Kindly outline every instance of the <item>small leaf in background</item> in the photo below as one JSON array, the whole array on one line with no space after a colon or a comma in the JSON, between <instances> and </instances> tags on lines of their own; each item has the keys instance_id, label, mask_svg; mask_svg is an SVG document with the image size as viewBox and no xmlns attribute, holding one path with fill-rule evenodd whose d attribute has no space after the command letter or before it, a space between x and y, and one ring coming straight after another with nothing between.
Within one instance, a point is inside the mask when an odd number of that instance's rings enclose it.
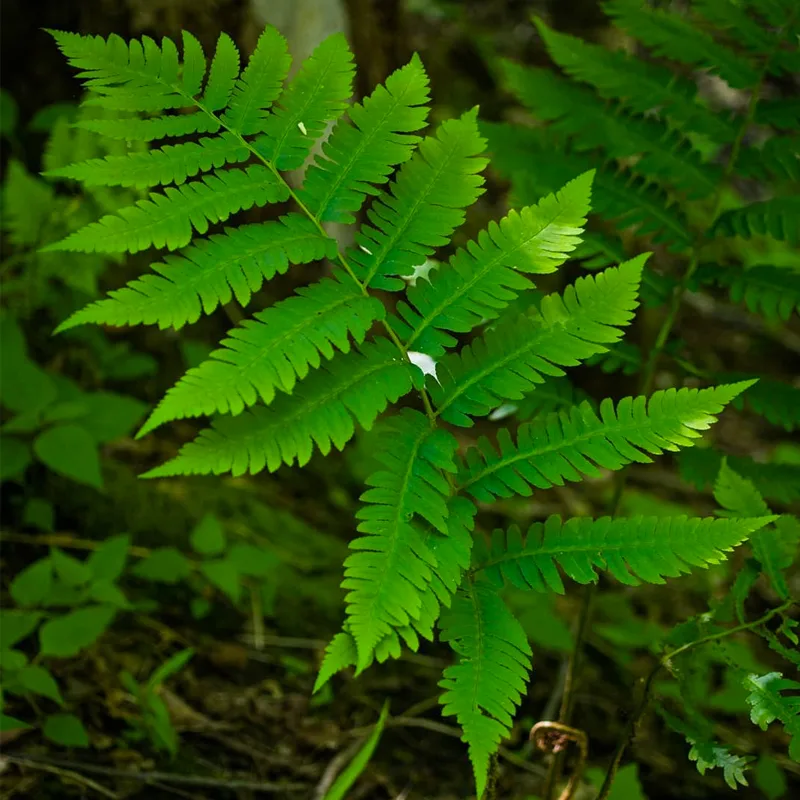
<instances>
[{"instance_id":1,"label":"small leaf in background","mask_svg":"<svg viewBox=\"0 0 800 800\"><path fill-rule=\"evenodd\" d=\"M222 526L216 517L211 514L206 514L192 531L190 538L191 545L194 551L202 555L218 555L225 551L226 539Z\"/></svg>"},{"instance_id":2,"label":"small leaf in background","mask_svg":"<svg viewBox=\"0 0 800 800\"><path fill-rule=\"evenodd\" d=\"M23 512L23 524L36 528L42 531L53 532L55 527L55 518L53 506L50 502L42 498L32 498L26 502Z\"/></svg>"},{"instance_id":3,"label":"small leaf in background","mask_svg":"<svg viewBox=\"0 0 800 800\"><path fill-rule=\"evenodd\" d=\"M92 551L86 562L94 578L113 582L119 578L124 569L130 545L130 537L126 535L118 535L108 539L99 546L96 550Z\"/></svg>"},{"instance_id":4,"label":"small leaf in background","mask_svg":"<svg viewBox=\"0 0 800 800\"><path fill-rule=\"evenodd\" d=\"M86 584L91 579L92 574L87 564L74 558L54 546L51 550L51 558L54 570L56 574L65 585L69 587L77 587Z\"/></svg>"},{"instance_id":5,"label":"small leaf in background","mask_svg":"<svg viewBox=\"0 0 800 800\"><path fill-rule=\"evenodd\" d=\"M56 425L46 430L38 436L33 445L34 452L39 460L52 470L66 477L99 489L103 489L103 481L97 444L90 434L83 428L74 424Z\"/></svg>"},{"instance_id":6,"label":"small leaf in background","mask_svg":"<svg viewBox=\"0 0 800 800\"><path fill-rule=\"evenodd\" d=\"M770 800L777 800L785 795L788 789L788 785L786 777L783 770L773 758L767 755L762 755L759 759L754 770L754 779L756 787Z\"/></svg>"},{"instance_id":7,"label":"small leaf in background","mask_svg":"<svg viewBox=\"0 0 800 800\"><path fill-rule=\"evenodd\" d=\"M153 550L149 557L138 563L133 570L134 574L147 580L171 584L175 584L186 578L191 573L191 566L186 557L173 547L165 547Z\"/></svg>"},{"instance_id":8,"label":"small leaf in background","mask_svg":"<svg viewBox=\"0 0 800 800\"><path fill-rule=\"evenodd\" d=\"M0 435L0 481L18 478L22 478L24 472L32 461L30 448L26 442L13 436Z\"/></svg>"},{"instance_id":9,"label":"small leaf in background","mask_svg":"<svg viewBox=\"0 0 800 800\"><path fill-rule=\"evenodd\" d=\"M147 409L146 405L135 398L111 392L99 391L84 395L81 401L86 410L85 417L81 419L81 426L87 430L95 439L99 443L105 443L122 438L130 434L144 415Z\"/></svg>"},{"instance_id":10,"label":"small leaf in background","mask_svg":"<svg viewBox=\"0 0 800 800\"><path fill-rule=\"evenodd\" d=\"M66 615L54 618L43 625L39 630L41 654L46 656L65 657L73 656L96 641L108 627L116 613L116 608L105 605L97 605L76 610Z\"/></svg>"},{"instance_id":11,"label":"small leaf in background","mask_svg":"<svg viewBox=\"0 0 800 800\"><path fill-rule=\"evenodd\" d=\"M10 594L18 606L35 606L41 604L50 594L53 582L53 567L51 558L47 557L35 562L22 570L13 580L10 587Z\"/></svg>"},{"instance_id":12,"label":"small leaf in background","mask_svg":"<svg viewBox=\"0 0 800 800\"><path fill-rule=\"evenodd\" d=\"M55 714L47 717L42 730L44 736L54 743L68 747L75 747L86 748L90 745L88 734L80 719L71 714Z\"/></svg>"},{"instance_id":13,"label":"small leaf in background","mask_svg":"<svg viewBox=\"0 0 800 800\"><path fill-rule=\"evenodd\" d=\"M8 650L4 649L0 651L0 667L5 672L14 673L23 668L28 662L27 656L19 650Z\"/></svg>"},{"instance_id":14,"label":"small leaf in background","mask_svg":"<svg viewBox=\"0 0 800 800\"><path fill-rule=\"evenodd\" d=\"M15 674L15 681L24 689L29 692L43 696L53 700L60 705L65 705L57 683L49 671L43 667L36 665L30 665L25 667Z\"/></svg>"},{"instance_id":15,"label":"small leaf in background","mask_svg":"<svg viewBox=\"0 0 800 800\"><path fill-rule=\"evenodd\" d=\"M379 742L388 714L388 700L384 705L377 723L362 747L342 773L338 776L335 782L324 796L323 800L343 800L355 782L367 766Z\"/></svg>"},{"instance_id":16,"label":"small leaf in background","mask_svg":"<svg viewBox=\"0 0 800 800\"><path fill-rule=\"evenodd\" d=\"M13 717L0 713L0 733L21 729L30 729L30 725Z\"/></svg>"},{"instance_id":17,"label":"small leaf in background","mask_svg":"<svg viewBox=\"0 0 800 800\"><path fill-rule=\"evenodd\" d=\"M48 105L39 109L28 124L28 128L32 131L43 133L49 132L58 120L63 117L66 117L70 120L75 117L77 110L77 106L72 103L63 102Z\"/></svg>"},{"instance_id":18,"label":"small leaf in background","mask_svg":"<svg viewBox=\"0 0 800 800\"><path fill-rule=\"evenodd\" d=\"M125 595L119 587L111 581L105 580L99 580L92 583L89 588L89 598L98 603L108 604L120 609L130 609L130 604Z\"/></svg>"},{"instance_id":19,"label":"small leaf in background","mask_svg":"<svg viewBox=\"0 0 800 800\"><path fill-rule=\"evenodd\" d=\"M177 653L171 657L161 665L153 672L146 685L147 689L151 691L155 689L159 686L167 679L181 670L191 659L195 652L193 648L187 648Z\"/></svg>"},{"instance_id":20,"label":"small leaf in background","mask_svg":"<svg viewBox=\"0 0 800 800\"><path fill-rule=\"evenodd\" d=\"M42 424L69 421L74 420L87 414L87 408L85 404L79 401L73 400L68 400L61 402L57 402L50 405L42 412L41 419Z\"/></svg>"},{"instance_id":21,"label":"small leaf in background","mask_svg":"<svg viewBox=\"0 0 800 800\"><path fill-rule=\"evenodd\" d=\"M36 628L43 615L39 612L23 611L14 611L6 609L0 609L0 651L8 649L31 634Z\"/></svg>"},{"instance_id":22,"label":"small leaf in background","mask_svg":"<svg viewBox=\"0 0 800 800\"><path fill-rule=\"evenodd\" d=\"M281 566L281 561L274 553L265 548L246 543L236 542L230 549L227 558L236 568L241 573L249 577L267 577L276 573Z\"/></svg>"},{"instance_id":23,"label":"small leaf in background","mask_svg":"<svg viewBox=\"0 0 800 800\"><path fill-rule=\"evenodd\" d=\"M241 594L240 574L235 565L226 559L203 562L200 566L201 571L209 581L213 585L225 594L235 603L239 601Z\"/></svg>"},{"instance_id":24,"label":"small leaf in background","mask_svg":"<svg viewBox=\"0 0 800 800\"><path fill-rule=\"evenodd\" d=\"M152 740L156 747L167 751L173 757L177 754L178 746L178 736L172 724L167 707L161 698L154 694L148 694L145 700L144 719Z\"/></svg>"},{"instance_id":25,"label":"small leaf in background","mask_svg":"<svg viewBox=\"0 0 800 800\"><path fill-rule=\"evenodd\" d=\"M209 614L212 606L209 600L204 597L196 597L191 600L190 609L192 616L195 620L202 620Z\"/></svg>"},{"instance_id":26,"label":"small leaf in background","mask_svg":"<svg viewBox=\"0 0 800 800\"><path fill-rule=\"evenodd\" d=\"M37 365L25 356L17 358L7 356L4 349L0 369L0 403L11 411L30 413L45 407L56 399L56 388L50 376Z\"/></svg>"},{"instance_id":27,"label":"small leaf in background","mask_svg":"<svg viewBox=\"0 0 800 800\"><path fill-rule=\"evenodd\" d=\"M18 106L13 96L5 90L0 90L0 135L9 137L13 134L18 122Z\"/></svg>"}]
</instances>

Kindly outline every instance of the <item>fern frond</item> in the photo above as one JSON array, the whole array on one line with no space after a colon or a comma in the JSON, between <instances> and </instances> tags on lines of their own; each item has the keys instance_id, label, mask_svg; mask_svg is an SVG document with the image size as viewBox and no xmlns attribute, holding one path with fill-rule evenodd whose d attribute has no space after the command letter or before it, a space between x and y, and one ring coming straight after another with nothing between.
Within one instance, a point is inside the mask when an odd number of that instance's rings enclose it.
<instances>
[{"instance_id":1,"label":"fern frond","mask_svg":"<svg viewBox=\"0 0 800 800\"><path fill-rule=\"evenodd\" d=\"M783 571L793 563L797 544L790 530L784 531L772 526L751 536L752 551L779 597L786 599L789 595L789 589ZM772 513L752 482L735 473L724 460L714 486L714 496L717 502L725 511L720 514L729 517L742 517L763 516Z\"/></svg>"},{"instance_id":2,"label":"fern frond","mask_svg":"<svg viewBox=\"0 0 800 800\"><path fill-rule=\"evenodd\" d=\"M567 412L559 412L519 427L516 444L507 430L498 432L499 454L486 438L478 439L478 446L467 451L465 464L459 475L460 486L481 502L519 494L529 497L532 487L543 488L563 484L565 479L577 481L582 475L599 476L599 468L616 470L633 461L646 463L650 461L649 455L690 446L714 421L725 405L753 383L743 382L703 390L689 389L657 391L651 397L623 398L615 409L611 400L605 399L600 405L598 418L588 403L575 406Z\"/></svg>"},{"instance_id":3,"label":"fern frond","mask_svg":"<svg viewBox=\"0 0 800 800\"><path fill-rule=\"evenodd\" d=\"M772 321L782 320L787 321L793 312L800 314L800 273L765 265L758 265L745 269L731 266L703 265L698 272L698 279L704 282L712 282L728 287L731 301L738 303L743 301L751 312L762 315Z\"/></svg>"},{"instance_id":4,"label":"fern frond","mask_svg":"<svg viewBox=\"0 0 800 800\"><path fill-rule=\"evenodd\" d=\"M436 357L457 342L447 331L466 333L485 320L494 318L519 293L532 285L521 273L550 273L562 264L577 244L588 213L593 172L589 171L567 184L560 192L543 198L537 205L510 212L499 224L493 222L463 249L459 249L446 266L430 273L426 281L418 281L407 290L408 303L400 301L396 307L403 321L396 320L392 326L398 334L406 339L405 346Z\"/></svg>"},{"instance_id":5,"label":"fern frond","mask_svg":"<svg viewBox=\"0 0 800 800\"><path fill-rule=\"evenodd\" d=\"M214 137L204 137L197 141L165 146L161 148L122 156L108 156L102 159L96 158L63 167L43 173L48 177L65 178L80 181L87 186L118 186L142 188L173 183L179 185L184 183L187 179L227 164L246 161L250 156L248 149L240 143L234 134L226 132Z\"/></svg>"},{"instance_id":6,"label":"fern frond","mask_svg":"<svg viewBox=\"0 0 800 800\"><path fill-rule=\"evenodd\" d=\"M408 64L394 72L365 99L351 108L346 118L338 122L329 138L322 146L322 156L316 158L307 171L299 196L315 217L322 222L355 223L354 213L360 208L366 196L378 194L377 186L387 182L394 168L408 160L420 139L414 133L424 127L428 112L426 104L429 98L427 74L416 54Z\"/></svg>"},{"instance_id":7,"label":"fern frond","mask_svg":"<svg viewBox=\"0 0 800 800\"><path fill-rule=\"evenodd\" d=\"M701 29L694 23L673 12L648 7L637 0L608 0L602 4L605 12L613 19L615 24L623 29L630 35L650 48L655 55L671 59L690 66L715 72L734 89L749 89L755 86L759 79L759 71L741 55L720 44L718 39Z\"/></svg>"},{"instance_id":8,"label":"fern frond","mask_svg":"<svg viewBox=\"0 0 800 800\"><path fill-rule=\"evenodd\" d=\"M202 111L192 113L146 118L123 118L78 120L76 126L103 136L119 140L148 142L169 137L180 137L196 133L205 134L217 133L222 127L218 119Z\"/></svg>"},{"instance_id":9,"label":"fern frond","mask_svg":"<svg viewBox=\"0 0 800 800\"><path fill-rule=\"evenodd\" d=\"M563 375L562 366L574 366L622 337L620 327L629 324L633 316L642 269L648 255L643 255L601 273L580 278L561 295L553 294L544 298L536 316L521 316L499 324L459 352L448 355L437 364L438 381L431 383L430 391L439 416L455 425L472 426L471 416L485 416L502 401L520 399L547 375Z\"/></svg>"},{"instance_id":10,"label":"fern frond","mask_svg":"<svg viewBox=\"0 0 800 800\"><path fill-rule=\"evenodd\" d=\"M456 595L451 609L443 615L440 625L442 641L448 641L459 657L458 663L445 669L440 685L445 691L440 698L443 716L455 715L463 731L462 740L467 742L475 776L478 797L482 796L487 780L489 759L496 751L502 739L508 735L513 721L513 714L524 692L531 667L531 650L523 629L498 595L487 584L468 581Z\"/></svg>"},{"instance_id":11,"label":"fern frond","mask_svg":"<svg viewBox=\"0 0 800 800\"><path fill-rule=\"evenodd\" d=\"M741 236L745 238L751 238L757 235L766 235L781 241L785 241L794 246L800 244L800 196L786 196L752 204L743 208L730 210L721 214L710 230L711 235Z\"/></svg>"},{"instance_id":12,"label":"fern frond","mask_svg":"<svg viewBox=\"0 0 800 800\"><path fill-rule=\"evenodd\" d=\"M774 425L780 425L790 433L800 426L800 388L786 383L768 378L760 377L758 383L746 392L742 398L753 411L762 416Z\"/></svg>"},{"instance_id":13,"label":"fern frond","mask_svg":"<svg viewBox=\"0 0 800 800\"><path fill-rule=\"evenodd\" d=\"M314 143L323 133L326 127L343 113L351 93L354 74L353 56L343 35L338 33L325 39L304 62L300 70L279 99L272 113L255 130L242 132L264 132L256 142L256 150L279 170L298 169L305 161Z\"/></svg>"},{"instance_id":14,"label":"fern frond","mask_svg":"<svg viewBox=\"0 0 800 800\"><path fill-rule=\"evenodd\" d=\"M684 128L707 136L717 143L731 142L735 136L735 128L696 101L696 87L687 80L676 76L669 70L618 51L611 51L599 45L590 44L577 37L552 30L539 19L533 19L552 59L569 75L577 80L592 85L602 97L620 101L624 106L637 113L651 112L655 109Z\"/></svg>"},{"instance_id":15,"label":"fern frond","mask_svg":"<svg viewBox=\"0 0 800 800\"><path fill-rule=\"evenodd\" d=\"M363 670L371 659L375 646L393 627L409 625L421 615L421 592L431 581L437 559L424 543L423 529L415 519L415 514L446 536L447 530L449 484L441 471L456 472L453 457L458 444L451 433L432 427L429 419L419 412L409 409L385 421L381 432L382 440L376 456L383 467L367 479L368 490L359 498L364 504L356 515L361 521L357 530L365 535L350 543L354 552L345 561L345 576L342 586L346 591L348 628L355 640L358 655L357 671Z\"/></svg>"},{"instance_id":16,"label":"fern frond","mask_svg":"<svg viewBox=\"0 0 800 800\"><path fill-rule=\"evenodd\" d=\"M269 408L258 406L235 417L221 417L193 441L186 444L174 459L146 473L144 477L161 477L173 475L216 474L230 472L234 475L255 474L265 469L274 473L282 464L302 466L308 462L316 446L324 456L334 447L341 450L355 433L355 422L368 430L386 406L419 385L421 372L409 362L401 360L395 347L388 340L380 338L346 354L340 354L300 383L292 395L279 395Z\"/></svg>"},{"instance_id":17,"label":"fern frond","mask_svg":"<svg viewBox=\"0 0 800 800\"><path fill-rule=\"evenodd\" d=\"M456 228L462 224L465 216L464 209L472 205L482 191L483 179L478 175L488 162L479 156L485 145L477 130L477 108L457 119L447 120L438 129L436 135L424 138L412 158L401 167L391 187L374 201L368 213L369 223L362 226L356 236L356 246L349 250L347 257L360 281L372 289L399 290L406 286L398 276L408 275L438 247L445 245Z\"/></svg>"},{"instance_id":18,"label":"fern frond","mask_svg":"<svg viewBox=\"0 0 800 800\"><path fill-rule=\"evenodd\" d=\"M189 370L167 394L139 432L139 437L168 421L217 413L235 415L258 402L270 405L278 391L291 394L297 381L335 355L336 350L346 353L350 351L350 340L361 343L375 320L381 319L385 313L384 307L377 299L365 296L346 274L338 274L335 280L325 278L311 286L299 288L295 295L257 314L229 332L229 338L199 366Z\"/></svg>"},{"instance_id":19,"label":"fern frond","mask_svg":"<svg viewBox=\"0 0 800 800\"><path fill-rule=\"evenodd\" d=\"M330 679L333 675L347 668L356 664L357 654L353 637L346 630L336 634L326 648L313 689L313 693L318 692Z\"/></svg>"},{"instance_id":20,"label":"fern frond","mask_svg":"<svg viewBox=\"0 0 800 800\"><path fill-rule=\"evenodd\" d=\"M503 71L510 89L537 118L550 122L552 130L573 138L575 151L602 148L612 159L641 155L634 168L641 174L658 178L662 182L687 192L689 198L702 198L710 195L715 191L720 175L719 169L702 163L698 154L679 133L672 133L658 120L624 114L602 102L594 93L543 68L522 67L510 61L503 61Z\"/></svg>"},{"instance_id":21,"label":"fern frond","mask_svg":"<svg viewBox=\"0 0 800 800\"><path fill-rule=\"evenodd\" d=\"M163 194L150 193L150 198L119 210L116 215L107 215L71 234L61 241L49 246L45 250L116 253L126 252L135 253L153 246L175 250L189 243L193 229L202 234L207 232L210 223L221 222L236 212L253 206L286 201L289 196L287 187L266 167L255 165L247 168L221 171L197 181L186 183L178 188L168 187Z\"/></svg>"},{"instance_id":22,"label":"fern frond","mask_svg":"<svg viewBox=\"0 0 800 800\"><path fill-rule=\"evenodd\" d=\"M517 588L564 593L564 586L557 566L576 582L584 584L596 581L598 569L609 571L614 578L627 585L638 585L643 581L661 585L666 577L677 577L695 567L707 567L721 562L734 547L777 517L771 516L732 519L692 518L684 516L586 519L575 517L564 522L555 514L542 523L533 523L524 539L516 524L506 531L494 530L490 550L476 555L472 569L483 572L500 588L507 581Z\"/></svg>"},{"instance_id":23,"label":"fern frond","mask_svg":"<svg viewBox=\"0 0 800 800\"><path fill-rule=\"evenodd\" d=\"M286 272L290 264L300 264L336 256L336 242L322 236L314 224L305 217L292 213L276 221L241 226L196 242L177 255L168 255L164 262L152 265L155 275L147 274L78 311L57 328L57 332L88 323L118 326L140 324L158 324L160 328L180 328L236 298L244 307L267 279Z\"/></svg>"},{"instance_id":24,"label":"fern frond","mask_svg":"<svg viewBox=\"0 0 800 800\"><path fill-rule=\"evenodd\" d=\"M222 110L227 106L239 78L240 69L239 52L233 40L223 32L218 38L205 89L201 101L204 109L214 112Z\"/></svg>"},{"instance_id":25,"label":"fern frond","mask_svg":"<svg viewBox=\"0 0 800 800\"><path fill-rule=\"evenodd\" d=\"M772 100L764 100L756 106L754 121L759 124L771 126L782 131L796 133L800 122L800 99L789 97Z\"/></svg>"},{"instance_id":26,"label":"fern frond","mask_svg":"<svg viewBox=\"0 0 800 800\"><path fill-rule=\"evenodd\" d=\"M226 109L221 119L228 129L243 135L255 134L262 131L268 117L266 113L280 93L283 82L289 71L291 61L286 40L274 27L267 26L261 34L245 69L228 91L229 78L234 74L232 55L227 55L231 47L226 45L226 51L217 50L203 101L205 105L213 110ZM219 73L215 72L218 57L222 59ZM216 75L220 75L219 91L215 85ZM238 56L236 60L238 72Z\"/></svg>"},{"instance_id":27,"label":"fern frond","mask_svg":"<svg viewBox=\"0 0 800 800\"><path fill-rule=\"evenodd\" d=\"M797 693L800 688L800 683L783 677L778 671L761 676L750 674L744 680L744 687L751 692L746 699L751 708L751 720L763 730L767 729L770 723L779 719L790 738L789 755L795 762L800 762L800 697ZM793 694L782 694L786 692L793 692Z\"/></svg>"},{"instance_id":28,"label":"fern frond","mask_svg":"<svg viewBox=\"0 0 800 800\"><path fill-rule=\"evenodd\" d=\"M743 149L736 164L737 172L742 175L767 181L772 178L785 179L798 182L800 178L800 136L774 136L769 139L759 148L752 147Z\"/></svg>"}]
</instances>

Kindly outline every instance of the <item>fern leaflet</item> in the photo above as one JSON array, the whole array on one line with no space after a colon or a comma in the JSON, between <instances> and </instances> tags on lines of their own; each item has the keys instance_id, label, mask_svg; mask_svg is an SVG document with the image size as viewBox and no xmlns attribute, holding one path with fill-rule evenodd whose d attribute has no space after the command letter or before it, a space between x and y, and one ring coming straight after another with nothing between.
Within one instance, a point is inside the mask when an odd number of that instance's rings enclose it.
<instances>
[{"instance_id":1,"label":"fern leaflet","mask_svg":"<svg viewBox=\"0 0 800 800\"><path fill-rule=\"evenodd\" d=\"M745 678L744 685L750 692L746 700L751 707L751 720L765 731L771 722L779 719L790 738L789 755L795 761L800 762L800 695L796 694L800 687L800 683L792 680L783 678L781 673L774 672L761 676L751 674ZM789 691L795 694L782 694Z\"/></svg>"}]
</instances>

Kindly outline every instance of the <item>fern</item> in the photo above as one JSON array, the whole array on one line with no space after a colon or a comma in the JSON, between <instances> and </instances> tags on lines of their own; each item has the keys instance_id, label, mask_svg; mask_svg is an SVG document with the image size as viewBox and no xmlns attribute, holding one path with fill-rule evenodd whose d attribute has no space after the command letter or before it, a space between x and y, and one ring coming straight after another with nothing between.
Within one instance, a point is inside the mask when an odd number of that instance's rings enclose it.
<instances>
[{"instance_id":1,"label":"fern","mask_svg":"<svg viewBox=\"0 0 800 800\"><path fill-rule=\"evenodd\" d=\"M467 583L458 593L449 612L443 616L441 623L441 638L450 642L459 657L458 663L445 669L443 679L440 684L445 691L440 699L444 715L455 715L463 731L463 738L467 743L475 772L478 798L482 795L487 781L489 757L494 753L502 738L508 735L515 707L519 704L531 666L531 650L522 628L497 594L488 585L478 582Z\"/></svg>"},{"instance_id":2,"label":"fern","mask_svg":"<svg viewBox=\"0 0 800 800\"><path fill-rule=\"evenodd\" d=\"M775 198L758 203L754 203L747 207L726 212L719 217L712 229L712 233L721 233L731 236L741 236L747 239L757 235L768 235L780 241L785 241L794 247L800 244L800 198L796 197Z\"/></svg>"},{"instance_id":3,"label":"fern","mask_svg":"<svg viewBox=\"0 0 800 800\"><path fill-rule=\"evenodd\" d=\"M479 501L488 502L497 497L530 496L532 487L547 488L553 485L563 485L564 479L579 480L581 475L598 476L598 468L617 469L632 461L649 462L649 455L690 446L713 421L723 406L748 387L749 383L739 383L706 390L671 390L656 392L649 399L628 397L620 401L616 409L609 399L601 403L598 416L586 402L566 412L559 412L519 427L516 444L506 430L501 430L498 436L499 454L486 438L479 439L478 446L467 451L466 463L459 476L460 485Z\"/></svg>"},{"instance_id":4,"label":"fern","mask_svg":"<svg viewBox=\"0 0 800 800\"><path fill-rule=\"evenodd\" d=\"M696 566L707 567L724 559L727 552L776 518L767 512L762 516L727 520L691 519L684 516L668 517L604 518L596 519L574 518L563 522L559 516L550 516L545 523L537 523L530 527L524 540L518 527L513 526L506 532L494 530L490 551L478 556L474 568L484 572L495 584L502 586L505 580L517 588L564 593L564 586L556 564L571 578L581 584L597 581L597 568L606 569L623 584L638 585L642 580L651 583L664 583L664 577L676 577Z\"/></svg>"},{"instance_id":5,"label":"fern","mask_svg":"<svg viewBox=\"0 0 800 800\"><path fill-rule=\"evenodd\" d=\"M796 694L786 695L781 693L788 691L795 692L800 689L800 683L782 677L781 673L774 672L761 676L750 674L744 680L744 687L750 691L747 701L751 708L751 720L765 731L774 720L779 720L790 738L789 755L795 761L800 761L800 697Z\"/></svg>"}]
</instances>

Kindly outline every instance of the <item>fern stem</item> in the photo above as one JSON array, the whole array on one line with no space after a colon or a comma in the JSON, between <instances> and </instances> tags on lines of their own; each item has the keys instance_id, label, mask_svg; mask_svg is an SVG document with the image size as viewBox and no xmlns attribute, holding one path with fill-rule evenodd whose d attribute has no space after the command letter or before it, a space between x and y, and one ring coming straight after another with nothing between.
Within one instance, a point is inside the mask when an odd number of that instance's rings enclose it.
<instances>
[{"instance_id":1,"label":"fern stem","mask_svg":"<svg viewBox=\"0 0 800 800\"><path fill-rule=\"evenodd\" d=\"M746 631L755 629L764 625L775 616L783 613L795 604L795 600L789 600L756 620L718 633L708 635L688 643L664 655L655 665L645 679L638 704L628 723L619 743L596 800L606 800L609 795L623 756L637 728L649 705L651 689L654 681L661 669L668 666L670 661L679 655L696 647Z\"/></svg>"}]
</instances>

